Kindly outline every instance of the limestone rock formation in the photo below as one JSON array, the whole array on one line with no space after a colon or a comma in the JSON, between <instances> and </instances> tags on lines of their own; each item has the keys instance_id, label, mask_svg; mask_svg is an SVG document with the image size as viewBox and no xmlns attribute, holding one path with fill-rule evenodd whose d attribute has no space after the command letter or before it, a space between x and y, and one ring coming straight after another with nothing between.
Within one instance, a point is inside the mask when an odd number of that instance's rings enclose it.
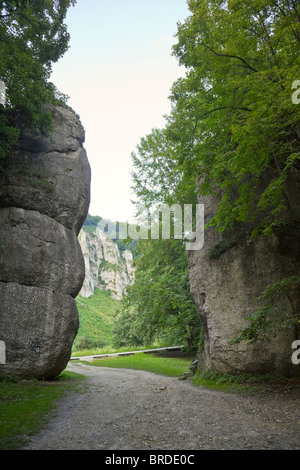
<instances>
[{"instance_id":1,"label":"limestone rock formation","mask_svg":"<svg viewBox=\"0 0 300 470\"><path fill-rule=\"evenodd\" d=\"M28 210L33 210L49 216L66 227L73 230L78 234L86 216L90 190L90 168L84 147L84 130L76 114L70 108L61 107L53 109L54 128L51 138L44 138L38 130L34 133L30 132L23 132L20 137L18 146L6 159L4 163L5 172L0 181L1 185L1 207L18 207Z\"/></svg>"},{"instance_id":2,"label":"limestone rock formation","mask_svg":"<svg viewBox=\"0 0 300 470\"><path fill-rule=\"evenodd\" d=\"M17 145L4 160L4 171L0 176L1 193L0 198L0 299L0 339L5 342L6 352L6 364L0 365L0 372L27 378L49 379L58 375L65 367L70 357L72 345L79 327L78 314L75 299L81 289L85 274L84 260L77 237L88 211L90 199L90 167L84 147L84 130L77 115L70 108L64 107L51 108L53 115L53 134L48 138L43 137L39 131L22 133Z\"/></svg>"},{"instance_id":3,"label":"limestone rock formation","mask_svg":"<svg viewBox=\"0 0 300 470\"><path fill-rule=\"evenodd\" d=\"M300 334L295 329L283 331L269 342L259 342L248 345L245 341L236 345L228 344L247 323L246 319L255 309L252 301L262 294L262 290L267 286L287 276L299 273L300 250L293 238L295 234L291 231L290 240L278 237L259 237L250 239L251 230L244 226L228 235L217 233L213 227L206 229L204 246L201 250L189 252L189 272L191 291L203 326L204 344L200 359L200 367L223 373L236 374L241 372L254 373L280 372L291 376L299 374L298 368L292 362L292 341L300 338ZM206 221L216 214L219 198L208 197L199 197L199 203L204 204ZM287 298L282 298L282 307L291 312L291 304ZM293 300L294 306L299 309L299 292ZM215 250L215 256L211 256L212 250Z\"/></svg>"},{"instance_id":4,"label":"limestone rock formation","mask_svg":"<svg viewBox=\"0 0 300 470\"><path fill-rule=\"evenodd\" d=\"M83 228L78 236L85 262L85 278L83 286L80 293L83 297L89 297L94 294L94 290L97 288L110 291L113 298L120 300L125 290L126 286L132 284L134 278L133 257L130 250L120 251L117 244L112 240L98 227L93 231L88 232Z\"/></svg>"}]
</instances>

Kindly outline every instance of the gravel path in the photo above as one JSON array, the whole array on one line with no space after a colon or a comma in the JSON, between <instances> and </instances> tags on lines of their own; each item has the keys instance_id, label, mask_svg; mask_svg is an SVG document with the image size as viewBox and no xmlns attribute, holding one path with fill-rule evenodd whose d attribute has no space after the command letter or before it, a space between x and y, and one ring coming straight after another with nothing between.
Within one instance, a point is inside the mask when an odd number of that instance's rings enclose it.
<instances>
[{"instance_id":1,"label":"gravel path","mask_svg":"<svg viewBox=\"0 0 300 470\"><path fill-rule=\"evenodd\" d=\"M220 450L275 449L300 450L299 426L300 422L299 396L292 392L259 396L245 396L211 390L194 386L190 382L141 371L101 368L80 364L71 364L68 369L87 376L81 393L70 392L62 401L47 426L26 445L23 449L46 450Z\"/></svg>"}]
</instances>

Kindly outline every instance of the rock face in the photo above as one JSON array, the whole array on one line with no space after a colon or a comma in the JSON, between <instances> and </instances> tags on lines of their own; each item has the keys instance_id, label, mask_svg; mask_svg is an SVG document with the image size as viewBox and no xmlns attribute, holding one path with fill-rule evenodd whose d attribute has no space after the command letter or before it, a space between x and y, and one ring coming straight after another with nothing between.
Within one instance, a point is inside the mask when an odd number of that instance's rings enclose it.
<instances>
[{"instance_id":1,"label":"rock face","mask_svg":"<svg viewBox=\"0 0 300 470\"><path fill-rule=\"evenodd\" d=\"M96 230L87 232L83 227L78 237L84 257L85 263L85 278L83 286L80 293L83 297L89 297L94 294L95 288L110 291L113 298L121 300L126 286L132 284L134 279L133 257L130 250L120 251L116 243L106 236L99 227L95 227Z\"/></svg>"},{"instance_id":2,"label":"rock face","mask_svg":"<svg viewBox=\"0 0 300 470\"><path fill-rule=\"evenodd\" d=\"M78 234L86 216L90 187L90 170L83 144L85 137L84 130L78 118L73 111L68 108L53 108L54 129L52 137L48 139L42 136L38 130L35 134L24 131L20 137L18 148L10 154L4 163L7 171L1 181L1 207L20 207L27 210L34 210L46 215Z\"/></svg>"},{"instance_id":3,"label":"rock face","mask_svg":"<svg viewBox=\"0 0 300 470\"><path fill-rule=\"evenodd\" d=\"M72 345L78 330L79 322L75 299L83 284L85 273L84 260L77 237L88 211L90 199L90 167L84 147L84 130L77 115L70 109L65 107L51 108L53 115L53 132L50 138L45 138L38 132L23 132L15 149L4 160L4 171L1 175L0 217L1 221L0 230L0 339L5 342L6 352L6 364L0 365L0 372L25 378L50 379L58 375L65 367L70 357Z\"/></svg>"},{"instance_id":4,"label":"rock face","mask_svg":"<svg viewBox=\"0 0 300 470\"><path fill-rule=\"evenodd\" d=\"M126 286L132 284L134 279L133 257L131 252L127 250L121 252L116 244L97 227L94 231L87 232L83 227L78 238L84 256L85 266L85 279L80 294L84 297L89 297L94 294L94 290L97 288L110 291L113 298L120 300L123 296Z\"/></svg>"},{"instance_id":5,"label":"rock face","mask_svg":"<svg viewBox=\"0 0 300 470\"><path fill-rule=\"evenodd\" d=\"M204 341L203 350L199 359L200 367L207 368L223 373L236 374L241 372L256 373L280 372L292 376L299 374L299 366L293 364L291 358L293 352L292 342L300 337L300 331L287 329L269 342L259 342L249 345L245 342L235 345L228 344L247 323L246 318L258 307L251 302L260 295L265 287L287 276L299 273L300 250L294 238L294 231L290 233L290 240L277 237L261 237L250 239L251 230L239 229L227 237L216 232L214 227L206 228L204 246L201 250L189 252L189 273L191 289L203 328ZM219 199L210 197L199 197L199 203L205 205L206 222L216 213ZM291 312L291 304L286 297L281 300L281 305L287 312ZM294 308L300 308L298 291L292 300ZM211 249L215 249L215 256L211 256Z\"/></svg>"}]
</instances>

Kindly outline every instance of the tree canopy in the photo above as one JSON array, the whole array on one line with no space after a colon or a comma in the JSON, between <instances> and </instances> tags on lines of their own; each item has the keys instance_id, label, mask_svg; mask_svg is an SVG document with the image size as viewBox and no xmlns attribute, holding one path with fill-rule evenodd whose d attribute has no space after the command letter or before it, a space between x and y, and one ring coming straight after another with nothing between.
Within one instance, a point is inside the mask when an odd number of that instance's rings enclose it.
<instances>
[{"instance_id":1,"label":"tree canopy","mask_svg":"<svg viewBox=\"0 0 300 470\"><path fill-rule=\"evenodd\" d=\"M186 70L185 77L179 79L173 84L170 95L171 109L163 129L155 129L141 141L133 155L133 186L139 202L147 207L156 203L194 203L196 195L222 195L217 214L209 222L217 231L230 233L237 224L249 224L253 236L260 234L265 236L292 228L296 238L299 233L300 209L297 190L300 161L300 109L297 88L300 84L300 1L293 0L187 0L191 14L182 24L178 22L177 42L173 47L173 54ZM269 300L266 305L252 315L251 322L237 340L248 339L252 341L267 337L274 327L275 304L282 294L287 295L299 285L299 276L291 276L271 286L264 286L261 298ZM287 319L276 316L276 330L299 322L299 314Z\"/></svg>"},{"instance_id":2,"label":"tree canopy","mask_svg":"<svg viewBox=\"0 0 300 470\"><path fill-rule=\"evenodd\" d=\"M171 240L140 240L137 249L137 255L135 259L135 265L136 271L134 284L127 288L127 294L124 298L120 314L118 318L114 332L114 341L116 346L131 345L149 345L156 341L174 345L177 343L184 344L191 350L198 347L201 327L197 312L189 288L187 259L183 242L179 240L169 239Z\"/></svg>"},{"instance_id":3,"label":"tree canopy","mask_svg":"<svg viewBox=\"0 0 300 470\"><path fill-rule=\"evenodd\" d=\"M69 36L66 25L64 22L68 8L77 0L16 0L4 1L0 0L0 79L4 82L6 89L6 105L0 105L0 157L3 157L10 148L10 144L16 140L20 127L39 127L42 132L47 133L51 127L51 117L44 105L54 103L59 99L66 99L49 80L51 72L51 66L68 50Z\"/></svg>"},{"instance_id":4,"label":"tree canopy","mask_svg":"<svg viewBox=\"0 0 300 470\"><path fill-rule=\"evenodd\" d=\"M186 69L186 77L178 79L172 86L171 95L172 111L166 118L166 129L155 130L141 141L137 154L132 155L136 170L133 174L134 186L138 195L146 201L158 199L158 194L191 203L191 188L195 189L195 179L199 178L200 184L198 190L203 194L213 193L216 187L222 190L223 198L217 215L212 222L221 231L232 228L235 221L244 221L257 218L256 231L271 233L273 228L285 222L288 208L294 217L298 217L295 201L286 182L294 167L299 166L299 119L300 109L292 102L292 85L299 75L300 63L300 2L289 0L227 0L189 0L188 4L191 14L183 24L178 23L177 42L173 48L173 54Z\"/></svg>"}]
</instances>

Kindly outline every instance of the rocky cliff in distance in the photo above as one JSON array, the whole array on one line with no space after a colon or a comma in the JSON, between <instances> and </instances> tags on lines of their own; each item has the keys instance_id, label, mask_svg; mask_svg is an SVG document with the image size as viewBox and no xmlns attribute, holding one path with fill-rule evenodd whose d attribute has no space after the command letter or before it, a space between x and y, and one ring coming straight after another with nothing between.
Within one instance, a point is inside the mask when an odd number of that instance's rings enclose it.
<instances>
[{"instance_id":1,"label":"rocky cliff in distance","mask_svg":"<svg viewBox=\"0 0 300 470\"><path fill-rule=\"evenodd\" d=\"M111 297L116 299L121 300L126 287L134 282L133 256L130 250L120 251L118 245L113 241L98 227L89 227L89 231L85 226L81 230L78 238L84 256L85 264L85 279L80 294L84 297L89 297L94 294L94 290L97 288L104 290L110 291Z\"/></svg>"},{"instance_id":2,"label":"rocky cliff in distance","mask_svg":"<svg viewBox=\"0 0 300 470\"><path fill-rule=\"evenodd\" d=\"M0 176L1 193L0 198L0 240L1 244L0 257L0 340L5 342L7 363L0 365L0 372L27 378L48 379L56 377L65 367L70 357L72 345L79 326L78 313L75 299L82 287L85 271L84 260L77 237L88 211L90 199L90 167L84 147L85 132L77 115L68 107L51 108L53 116L53 134L48 138L43 137L40 132L22 132L17 145L5 158L3 164L4 170Z\"/></svg>"}]
</instances>

